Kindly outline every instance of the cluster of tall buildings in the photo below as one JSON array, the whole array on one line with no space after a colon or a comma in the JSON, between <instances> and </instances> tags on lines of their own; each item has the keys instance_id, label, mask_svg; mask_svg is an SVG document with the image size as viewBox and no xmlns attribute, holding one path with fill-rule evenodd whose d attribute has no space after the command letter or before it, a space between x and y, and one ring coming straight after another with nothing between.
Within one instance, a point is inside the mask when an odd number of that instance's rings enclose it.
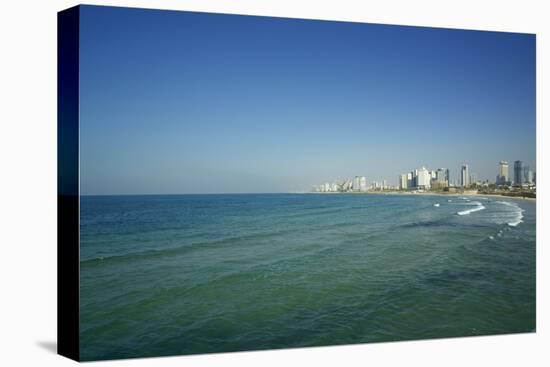
<instances>
[{"instance_id":1,"label":"cluster of tall buildings","mask_svg":"<svg viewBox=\"0 0 550 367\"><path fill-rule=\"evenodd\" d=\"M424 167L399 176L399 189L404 190L416 189L420 190L441 189L446 187L457 186L467 188L474 184L481 185L488 185L488 181L482 182L478 181L474 175L470 171L468 164L461 164L457 182L451 182L450 179L449 169L445 168L440 168L436 170L429 170ZM534 185L536 180L536 173L521 161L514 161L514 175L513 180L509 174L509 167L507 161L500 161L496 183L498 185L523 185Z\"/></svg>"},{"instance_id":2,"label":"cluster of tall buildings","mask_svg":"<svg viewBox=\"0 0 550 367\"><path fill-rule=\"evenodd\" d=\"M313 186L312 192L362 192L388 190L398 189L401 190L442 190L448 187L457 187L468 188L475 184L479 185L488 186L489 182L487 180L483 182L477 181L475 176L471 173L468 164L461 164L458 179L451 182L450 176L450 172L448 168L440 168L433 170L428 169L424 167L399 175L398 186L389 186L385 180L368 182L366 176L356 176L352 179L348 179L331 183L327 183ZM513 169L513 177L510 177L509 170L509 166L507 161L500 161L496 181L497 186L526 185L535 185L536 173L521 161L515 161Z\"/></svg>"},{"instance_id":3,"label":"cluster of tall buildings","mask_svg":"<svg viewBox=\"0 0 550 367\"><path fill-rule=\"evenodd\" d=\"M449 186L450 181L449 174L449 169L445 168L439 168L435 170L429 170L424 167L414 170L399 176L399 190L406 190L415 189L420 190L441 189Z\"/></svg>"},{"instance_id":4,"label":"cluster of tall buildings","mask_svg":"<svg viewBox=\"0 0 550 367\"><path fill-rule=\"evenodd\" d=\"M518 185L534 185L536 181L536 173L531 170L529 166L524 164L524 162L518 160L514 162L513 181L509 174L509 166L507 161L499 161L499 172L496 178L496 184L501 186Z\"/></svg>"},{"instance_id":5,"label":"cluster of tall buildings","mask_svg":"<svg viewBox=\"0 0 550 367\"><path fill-rule=\"evenodd\" d=\"M395 188L388 186L386 180L368 182L366 176L356 176L352 179L347 179L331 183L327 183L319 185L314 185L312 189L313 192L358 192L377 191Z\"/></svg>"}]
</instances>

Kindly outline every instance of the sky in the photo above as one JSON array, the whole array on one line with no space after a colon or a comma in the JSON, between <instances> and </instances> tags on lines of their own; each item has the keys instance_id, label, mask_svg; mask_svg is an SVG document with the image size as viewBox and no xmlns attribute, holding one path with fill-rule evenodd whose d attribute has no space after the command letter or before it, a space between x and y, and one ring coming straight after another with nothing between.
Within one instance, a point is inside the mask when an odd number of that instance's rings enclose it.
<instances>
[{"instance_id":1,"label":"sky","mask_svg":"<svg viewBox=\"0 0 550 367\"><path fill-rule=\"evenodd\" d=\"M398 175L421 167L450 169L451 179L458 178L460 164L467 163L477 178L495 180L500 159L509 161L511 175L515 159L536 168L535 35L526 34L458 30L169 11L83 6L81 10L80 67L80 182L82 195L127 194L297 192L310 190L312 185L357 176L397 185Z\"/></svg>"}]
</instances>

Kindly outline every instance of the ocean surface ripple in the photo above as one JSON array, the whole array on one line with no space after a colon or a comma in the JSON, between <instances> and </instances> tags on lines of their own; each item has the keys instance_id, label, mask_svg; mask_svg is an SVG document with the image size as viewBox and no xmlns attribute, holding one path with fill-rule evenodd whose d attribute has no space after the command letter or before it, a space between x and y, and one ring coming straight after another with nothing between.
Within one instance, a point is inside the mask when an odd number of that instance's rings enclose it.
<instances>
[{"instance_id":1,"label":"ocean surface ripple","mask_svg":"<svg viewBox=\"0 0 550 367\"><path fill-rule=\"evenodd\" d=\"M508 333L529 332L535 329L535 202L493 197L449 197L401 195L243 194L235 195L98 196L81 198L80 328L82 360L87 360L312 346Z\"/></svg>"}]
</instances>

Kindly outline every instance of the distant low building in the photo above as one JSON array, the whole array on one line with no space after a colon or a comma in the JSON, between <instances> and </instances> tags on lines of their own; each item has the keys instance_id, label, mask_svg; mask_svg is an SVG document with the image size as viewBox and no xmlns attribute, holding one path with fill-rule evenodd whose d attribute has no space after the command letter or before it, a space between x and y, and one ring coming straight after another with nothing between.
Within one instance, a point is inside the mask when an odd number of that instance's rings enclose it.
<instances>
[{"instance_id":1,"label":"distant low building","mask_svg":"<svg viewBox=\"0 0 550 367\"><path fill-rule=\"evenodd\" d=\"M432 190L443 190L448 187L448 182L446 181L432 180L431 187Z\"/></svg>"}]
</instances>

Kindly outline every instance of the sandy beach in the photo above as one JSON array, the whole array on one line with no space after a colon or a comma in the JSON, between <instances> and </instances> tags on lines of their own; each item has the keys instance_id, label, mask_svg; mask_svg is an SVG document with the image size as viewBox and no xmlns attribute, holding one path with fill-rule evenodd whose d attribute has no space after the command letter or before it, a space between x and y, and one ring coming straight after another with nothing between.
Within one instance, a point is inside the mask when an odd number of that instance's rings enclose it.
<instances>
[{"instance_id":1,"label":"sandy beach","mask_svg":"<svg viewBox=\"0 0 550 367\"><path fill-rule=\"evenodd\" d=\"M523 197L515 196L511 196L496 194L485 194L472 191L468 191L461 193L432 192L425 192L403 191L389 191L387 192L374 191L370 192L324 192L321 194L342 194L365 195L412 195L431 196L454 197L463 197L467 196L476 197L495 197L502 198L515 199L529 201L536 201L536 198Z\"/></svg>"}]
</instances>

